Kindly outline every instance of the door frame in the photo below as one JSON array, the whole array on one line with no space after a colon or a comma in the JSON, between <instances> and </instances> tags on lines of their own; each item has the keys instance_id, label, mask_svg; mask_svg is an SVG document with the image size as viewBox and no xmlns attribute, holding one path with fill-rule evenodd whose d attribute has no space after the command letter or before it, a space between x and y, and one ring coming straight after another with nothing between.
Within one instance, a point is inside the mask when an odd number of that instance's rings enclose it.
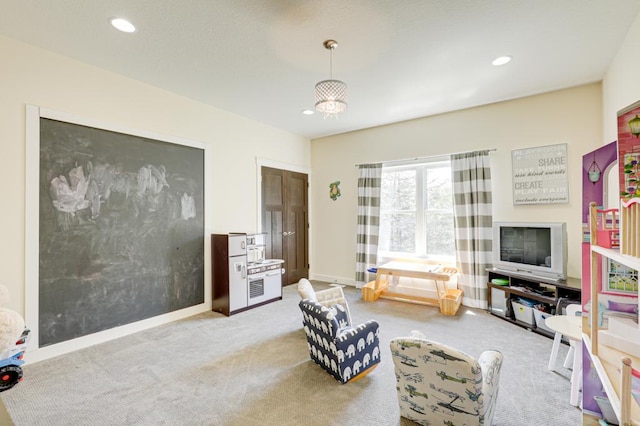
<instances>
[{"instance_id":1,"label":"door frame","mask_svg":"<svg viewBox=\"0 0 640 426\"><path fill-rule=\"evenodd\" d=\"M311 169L307 167L278 161L260 157L256 157L256 226L257 232L262 232L262 166L266 167L294 172L305 174L307 175L308 189L308 197L307 202L309 227L308 238L308 245L307 249L309 258L309 277L312 277L312 264L311 259L313 258L312 247L312 213L312 176Z\"/></svg>"}]
</instances>

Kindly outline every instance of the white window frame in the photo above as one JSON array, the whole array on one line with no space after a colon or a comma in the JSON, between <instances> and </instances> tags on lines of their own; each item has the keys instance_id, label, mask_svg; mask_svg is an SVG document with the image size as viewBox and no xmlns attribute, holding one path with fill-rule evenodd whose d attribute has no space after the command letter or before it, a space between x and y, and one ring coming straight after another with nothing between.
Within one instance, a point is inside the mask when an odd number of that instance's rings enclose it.
<instances>
[{"instance_id":1,"label":"white window frame","mask_svg":"<svg viewBox=\"0 0 640 426\"><path fill-rule=\"evenodd\" d=\"M451 167L451 161L447 158L438 158L430 160L417 162L410 162L405 164L383 165L382 175L384 180L384 175L386 171L391 171L416 170L416 199L414 208L414 212L416 217L416 239L415 243L416 249L415 253L378 250L378 258L383 261L388 259L397 258L404 258L427 259L445 262L451 262L455 261L455 255L442 255L427 253L426 228L426 222L425 218L427 212L448 212L445 210L428 210L424 209L426 192L425 193L426 170L442 167ZM386 214L403 213L406 211L396 210L383 211ZM381 207L380 217L382 221L383 212ZM453 215L453 205L451 211Z\"/></svg>"}]
</instances>

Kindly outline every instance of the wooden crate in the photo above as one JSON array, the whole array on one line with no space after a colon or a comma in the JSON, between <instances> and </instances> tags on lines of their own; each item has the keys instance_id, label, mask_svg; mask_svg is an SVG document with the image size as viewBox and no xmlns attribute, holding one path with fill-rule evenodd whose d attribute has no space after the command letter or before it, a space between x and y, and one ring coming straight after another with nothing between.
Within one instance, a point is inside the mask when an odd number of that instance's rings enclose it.
<instances>
[{"instance_id":1,"label":"wooden crate","mask_svg":"<svg viewBox=\"0 0 640 426\"><path fill-rule=\"evenodd\" d=\"M372 302L378 299L380 293L376 294L375 287L376 282L375 281L375 280L369 282L363 286L362 291L362 298L363 300L368 302Z\"/></svg>"},{"instance_id":2,"label":"wooden crate","mask_svg":"<svg viewBox=\"0 0 640 426\"><path fill-rule=\"evenodd\" d=\"M461 304L463 295L463 291L458 289L448 289L444 294L440 296L439 301L440 306L440 310L443 315L450 315L452 316L456 314Z\"/></svg>"}]
</instances>

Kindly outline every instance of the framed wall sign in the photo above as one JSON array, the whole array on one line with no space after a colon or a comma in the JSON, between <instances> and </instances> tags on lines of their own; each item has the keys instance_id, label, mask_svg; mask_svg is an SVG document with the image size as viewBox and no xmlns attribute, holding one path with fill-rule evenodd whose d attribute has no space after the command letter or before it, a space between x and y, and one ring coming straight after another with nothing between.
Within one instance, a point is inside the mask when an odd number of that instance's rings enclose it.
<instances>
[{"instance_id":1,"label":"framed wall sign","mask_svg":"<svg viewBox=\"0 0 640 426\"><path fill-rule=\"evenodd\" d=\"M513 192L513 199L514 205L527 204L552 204L569 202L567 166L567 144L558 144L539 147L512 150Z\"/></svg>"}]
</instances>

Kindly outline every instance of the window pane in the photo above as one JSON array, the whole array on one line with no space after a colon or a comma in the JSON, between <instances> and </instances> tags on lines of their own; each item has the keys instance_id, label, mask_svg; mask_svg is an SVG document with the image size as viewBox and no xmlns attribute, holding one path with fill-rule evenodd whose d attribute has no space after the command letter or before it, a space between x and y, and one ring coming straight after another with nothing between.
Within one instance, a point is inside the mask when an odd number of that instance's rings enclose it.
<instances>
[{"instance_id":1,"label":"window pane","mask_svg":"<svg viewBox=\"0 0 640 426\"><path fill-rule=\"evenodd\" d=\"M454 245L452 188L450 163L445 161L399 166L395 168L384 168L382 176L379 250L382 256L395 256L397 252L418 257L431 256L455 256Z\"/></svg>"},{"instance_id":2,"label":"window pane","mask_svg":"<svg viewBox=\"0 0 640 426\"><path fill-rule=\"evenodd\" d=\"M399 171L383 172L381 186L381 210L384 211L415 211L416 207L416 170L403 170Z\"/></svg>"},{"instance_id":3,"label":"window pane","mask_svg":"<svg viewBox=\"0 0 640 426\"><path fill-rule=\"evenodd\" d=\"M449 212L425 212L427 240L427 254L447 255L454 256L455 254L454 228L453 223L453 215L450 210Z\"/></svg>"},{"instance_id":4,"label":"window pane","mask_svg":"<svg viewBox=\"0 0 640 426\"><path fill-rule=\"evenodd\" d=\"M608 271L605 272L605 281L607 289L608 290L615 293L628 293L637 295L638 289L638 271L630 268L612 260L608 260Z\"/></svg>"},{"instance_id":5,"label":"window pane","mask_svg":"<svg viewBox=\"0 0 640 426\"><path fill-rule=\"evenodd\" d=\"M451 173L450 167L438 167L436 168L427 168L426 171L425 189L426 193L425 202L425 210L452 210L452 196Z\"/></svg>"},{"instance_id":6,"label":"window pane","mask_svg":"<svg viewBox=\"0 0 640 426\"><path fill-rule=\"evenodd\" d=\"M416 235L415 233L416 225L415 213L396 213L388 214L382 213L379 240L379 250L390 252L396 252L415 253L415 248Z\"/></svg>"}]
</instances>

